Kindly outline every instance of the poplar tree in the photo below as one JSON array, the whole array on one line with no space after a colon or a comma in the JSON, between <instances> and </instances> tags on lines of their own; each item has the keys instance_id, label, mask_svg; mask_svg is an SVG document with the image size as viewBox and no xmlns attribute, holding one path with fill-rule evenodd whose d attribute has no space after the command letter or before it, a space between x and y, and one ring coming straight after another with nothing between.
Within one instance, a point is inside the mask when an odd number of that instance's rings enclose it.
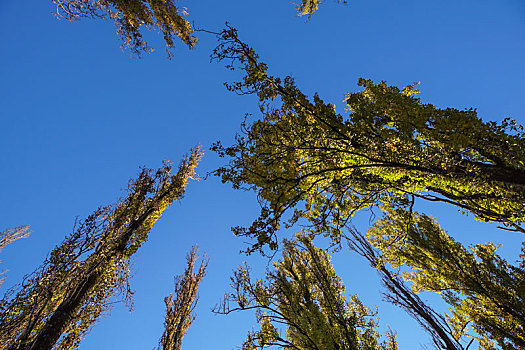
<instances>
[{"instance_id":1,"label":"poplar tree","mask_svg":"<svg viewBox=\"0 0 525 350\"><path fill-rule=\"evenodd\" d=\"M231 60L231 65L239 64L246 74L240 82L228 85L230 90L240 93L257 93L263 117L250 124L243 124L244 134L238 135L234 145L224 148L219 142L212 148L221 155L230 158L230 165L217 169L216 174L236 188L243 186L255 189L263 203L261 215L251 228L235 230L237 234L257 237L256 249L266 245L275 248L275 234L286 211L295 209L289 225L301 218L307 218L319 232L329 231L335 240L346 223L358 210L387 205L410 209L415 198L451 204L483 221L501 223L506 229L525 233L522 225L525 221L525 146L523 128L508 118L501 123L482 121L473 109L461 111L453 108L440 109L420 101L416 85L409 85L402 89L363 79L358 80L364 91L346 94L345 100L350 113L343 115L337 113L334 105L325 103L316 93L311 102L297 87L291 77L281 78L268 75L266 65L258 60L256 52L238 39L235 29L230 28L221 35L222 42L213 55L217 59ZM282 104L270 103L279 98Z\"/></svg>"},{"instance_id":2,"label":"poplar tree","mask_svg":"<svg viewBox=\"0 0 525 350\"><path fill-rule=\"evenodd\" d=\"M197 254L198 249L195 245L186 257L187 265L184 274L176 277L174 294L171 294L165 297L166 313L164 327L164 331L160 340L158 350L180 350L183 339L196 316L194 310L198 301L198 296L197 294L200 283L205 276L209 260L204 256L196 273L195 268L198 257Z\"/></svg>"},{"instance_id":3,"label":"poplar tree","mask_svg":"<svg viewBox=\"0 0 525 350\"><path fill-rule=\"evenodd\" d=\"M255 350L273 346L283 349L316 350L371 349L398 350L394 332L388 331L383 339L376 329L377 325L374 313L360 301L357 295L350 295L348 301L345 295L345 287L331 264L329 253L315 246L307 235L300 233L295 240L285 241L281 260L273 264L273 269L267 272L264 279L252 279L248 265L241 265L231 279L233 292L226 295L221 305L214 310L223 314L244 310L255 310L260 330L250 332L242 346L243 350Z\"/></svg>"},{"instance_id":4,"label":"poplar tree","mask_svg":"<svg viewBox=\"0 0 525 350\"><path fill-rule=\"evenodd\" d=\"M196 148L181 163L176 173L172 174L172 166L168 163L156 170L142 169L137 178L129 182L126 197L111 205L99 208L83 221L77 224L72 234L51 252L41 267L25 278L21 284L8 292L0 302L0 343L4 349L69 349L77 347L82 337L99 318L103 314L109 311L115 297L125 300L130 305L132 293L129 284L130 259L137 250L147 239L149 233L166 208L183 197L188 180L195 177L195 169L202 155L200 148Z\"/></svg>"},{"instance_id":5,"label":"poplar tree","mask_svg":"<svg viewBox=\"0 0 525 350\"><path fill-rule=\"evenodd\" d=\"M405 280L412 282L412 289L418 291L432 291L440 294L451 307L448 320L453 330L454 338L473 338L484 348L491 349L497 344L503 349L525 349L525 261L523 257L519 266L514 266L496 253L497 246L492 243L479 244L466 248L447 234L434 219L425 214L409 213L398 208L389 212L372 226L368 233L370 242L382 252L382 263L388 263L395 268L403 266L409 269L401 274ZM469 324L475 330L474 334L468 332Z\"/></svg>"},{"instance_id":6,"label":"poplar tree","mask_svg":"<svg viewBox=\"0 0 525 350\"><path fill-rule=\"evenodd\" d=\"M471 323L475 334L469 334L484 348L523 349L524 320L525 246L517 265L510 264L496 254L494 245L478 245L469 249L445 235L435 222L421 219L413 210L416 199L450 204L482 221L499 223L502 230L525 233L525 144L523 128L510 118L500 123L481 121L474 109L439 108L418 99L417 83L401 88L364 79L358 80L363 91L346 94L347 114L337 113L335 106L324 102L317 94L311 99L301 92L291 77L272 77L253 49L239 39L235 29L228 28L219 34L220 43L214 53L214 59L226 61L229 68L239 68L245 72L241 81L227 85L230 90L242 94L252 93L258 95L262 116L251 123L244 122L233 146L223 147L219 142L212 148L231 162L215 173L235 188L249 188L256 192L262 208L259 218L249 227L234 227L234 234L255 238L247 253L277 249L277 233L282 226L289 227L301 220L308 221L311 234L323 234L339 245L355 213L367 209L380 208L385 216L370 233L371 242L384 253L385 261L412 269L408 279L413 281L415 290L432 290L441 293L453 308L446 324L455 329L458 337L466 333L465 324ZM406 213L402 224L392 219L400 212ZM398 242L395 248L381 240Z\"/></svg>"}]
</instances>

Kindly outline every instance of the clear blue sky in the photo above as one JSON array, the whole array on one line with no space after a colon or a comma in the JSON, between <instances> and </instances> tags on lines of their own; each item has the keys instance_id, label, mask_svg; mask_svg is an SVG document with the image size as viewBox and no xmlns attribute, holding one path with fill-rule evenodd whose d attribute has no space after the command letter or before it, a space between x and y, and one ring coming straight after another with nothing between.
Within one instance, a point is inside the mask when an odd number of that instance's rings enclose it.
<instances>
[{"instance_id":1,"label":"clear blue sky","mask_svg":"<svg viewBox=\"0 0 525 350\"><path fill-rule=\"evenodd\" d=\"M215 41L213 36L201 35L198 47L191 51L179 44L172 61L167 59L160 36L152 32L147 37L158 50L137 60L121 50L112 23L98 20L71 22L55 19L52 1L0 1L1 59L0 72L0 194L0 230L29 223L35 233L3 250L1 269L10 269L3 291L39 265L49 251L71 231L75 217L85 217L100 205L112 203L122 194L129 178L135 176L139 166L158 167L165 158L178 162L182 155L199 142L207 148L217 139L229 144L246 112L258 113L255 97L229 94L222 84L239 76L208 60ZM339 106L346 92L355 91L358 77L400 85L421 81L422 99L441 107L476 108L484 120L500 120L510 116L524 123L525 39L525 3L521 0L486 1L350 0L347 6L328 0L310 21L296 16L292 1L222 1L181 1L198 27L219 31L227 21L239 29L241 37L256 49L275 75L293 75L299 87ZM135 292L135 311L129 314L122 304L115 307L110 317L102 319L81 344L81 349L153 349L161 335L164 310L163 297L173 289L173 276L183 271L185 254L196 242L211 258L208 276L202 284L197 319L183 343L184 349L235 349L254 323L254 315L214 316L209 310L228 289L230 272L245 259L262 271L267 261L257 256L246 257L238 253L244 246L243 240L231 236L230 226L249 224L259 211L254 194L237 192L213 178L189 185L186 198L168 210L136 257L133 284ZM344 278L348 292L357 293L370 306L377 305L382 324L397 330L401 348L411 349L430 340L404 312L381 301L377 276L361 260L345 250L334 257L337 272ZM461 216L452 208L420 205L439 219L453 236L466 243L491 241L505 243L501 250L511 261L516 259L521 237L473 221L472 217ZM209 151L198 170L202 175L220 165L220 160Z\"/></svg>"}]
</instances>

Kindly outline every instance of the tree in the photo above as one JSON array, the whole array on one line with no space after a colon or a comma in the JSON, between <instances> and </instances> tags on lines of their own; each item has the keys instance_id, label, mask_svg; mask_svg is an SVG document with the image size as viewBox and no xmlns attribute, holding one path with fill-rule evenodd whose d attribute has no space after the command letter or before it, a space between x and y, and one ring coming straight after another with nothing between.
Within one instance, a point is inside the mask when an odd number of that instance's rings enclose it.
<instances>
[{"instance_id":1,"label":"tree","mask_svg":"<svg viewBox=\"0 0 525 350\"><path fill-rule=\"evenodd\" d=\"M247 186L256 190L265 204L260 219L249 230L236 230L240 234L257 236L262 244L256 244L255 249L267 244L275 248L274 234L285 211L305 201L304 209L296 211L290 223L301 217L308 219L322 232L329 230L336 236L340 227L358 210L385 204L409 208L415 198L448 203L474 214L481 221L500 222L509 229L525 232L521 225L525 220L525 153L523 128L508 118L503 123L485 122L478 118L474 110L439 109L415 97L419 92L413 84L400 89L362 79L358 83L365 89L361 92L347 94L345 101L351 113L345 116L336 113L334 105L324 103L316 94L312 102L298 89L290 76L283 80L267 75L267 65L258 61L255 52L239 40L234 29L230 28L222 33L222 42L215 52L215 59L232 59L232 65L240 63L246 74L242 81L228 86L231 90L241 93L256 93L260 99L263 118L250 125L243 124L244 135L239 136L233 146L225 148L219 143L212 148L222 156L229 156L231 164L215 171L226 182L231 182L234 187ZM277 108L268 103L276 97L283 101Z\"/></svg>"},{"instance_id":2,"label":"tree","mask_svg":"<svg viewBox=\"0 0 525 350\"><path fill-rule=\"evenodd\" d=\"M197 253L198 249L195 245L186 257L187 265L184 275L176 277L175 282L175 298L172 293L165 298L166 309L165 326L164 332L159 343L159 350L180 350L183 338L196 317L194 312L198 299L197 293L200 283L205 276L209 260L204 257L196 274L194 269L197 259Z\"/></svg>"},{"instance_id":3,"label":"tree","mask_svg":"<svg viewBox=\"0 0 525 350\"><path fill-rule=\"evenodd\" d=\"M161 216L164 210L175 201L183 197L188 180L195 177L195 169L203 153L197 146L181 163L176 174L171 174L172 166L168 163L158 170L142 169L137 179L130 181L126 197L112 205L99 208L85 220L77 224L72 234L65 239L63 243L54 249L41 267L25 278L22 284L8 292L0 302L0 344L6 349L69 349L77 347L82 337L105 311L109 310L112 298L118 295L122 296L129 305L132 295L129 285L129 263L132 256L147 238L154 224Z\"/></svg>"},{"instance_id":4,"label":"tree","mask_svg":"<svg viewBox=\"0 0 525 350\"><path fill-rule=\"evenodd\" d=\"M452 238L430 217L423 214L411 213L398 209L389 212L385 217L377 221L368 233L370 240L383 254L383 262L389 262L393 267L404 266L410 267L409 271L403 273L403 279L413 282L413 289L419 291L432 291L440 294L452 307L449 321L454 327L457 338L464 336L474 338L485 348L492 348L496 342L502 349L525 349L525 261L522 257L521 266L513 266L495 253L497 247L493 243L478 244L468 249ZM467 334L466 324L471 324L478 335Z\"/></svg>"},{"instance_id":5,"label":"tree","mask_svg":"<svg viewBox=\"0 0 525 350\"><path fill-rule=\"evenodd\" d=\"M518 266L511 265L498 256L493 245L478 245L469 250L453 240L428 217L413 212L415 199L445 202L471 213L479 220L501 223L503 229L524 233L524 176L523 132L515 122L507 119L503 123L483 122L473 110L439 109L418 99L416 83L402 89L366 80L360 80L363 91L346 95L346 102L351 113L343 115L337 113L334 106L323 102L317 95L311 100L299 90L291 78L280 79L269 75L253 50L239 40L232 28L221 33L222 43L215 52L217 59L231 59L233 65L240 63L246 74L242 82L228 86L231 90L241 93L258 93L264 118L249 126L233 147L224 148L219 144L214 147L221 155L233 157L231 165L220 169L216 173L236 187L247 186L256 190L264 204L259 219L249 228L235 228L236 234L254 237L258 240L249 250L277 249L277 233L287 214L294 210L286 224L291 226L303 218L311 223L310 234L324 234L331 237L336 245L341 243L343 232L355 213L363 209L378 207L386 213L370 231L368 238L355 246L383 276L385 283L399 303L423 322L447 348L455 348L461 336L466 334L465 325L470 322L478 334L475 338L483 348L491 348L495 344L506 349L522 348L523 344L523 304L524 256ZM169 50L173 45L173 33L185 40L179 28L162 16L178 10L173 6L167 12L155 12L154 3L137 1L123 5L109 1L87 1L66 2L55 0L64 17L77 18L87 16L115 18L125 42L137 53L148 48L138 29L141 25L162 28ZM451 325L453 331L441 335L439 320L415 298L397 284L400 280L385 267L385 263L412 269L403 275L412 282L414 289L440 291L455 310L444 326ZM274 330L265 323L254 339L275 339L287 345L288 338L274 338ZM320 2L305 0L297 7L300 13L310 15L317 10ZM443 261L460 271L443 270ZM119 274L125 275L127 270L118 268Z\"/></svg>"},{"instance_id":6,"label":"tree","mask_svg":"<svg viewBox=\"0 0 525 350\"><path fill-rule=\"evenodd\" d=\"M166 46L168 56L172 58L172 52L175 46L175 41L177 37L190 48L194 47L197 42L192 26L184 17L187 13L186 9L177 7L174 0L128 0L124 1L114 0L52 0L57 7L57 15L68 20L76 20L87 17L114 20L118 34L123 42L122 47L130 50L132 54L139 55L143 52L153 51L143 39L142 29L156 29L162 32Z\"/></svg>"},{"instance_id":7,"label":"tree","mask_svg":"<svg viewBox=\"0 0 525 350\"><path fill-rule=\"evenodd\" d=\"M216 174L235 188L247 188L255 190L262 205L261 216L249 228L235 227L233 233L257 239L247 252L277 249L277 232L284 221L287 228L303 218L310 222L310 234L323 234L330 237L337 246L353 215L360 210L380 207L387 218L400 211L407 214L402 224L381 220L371 234L372 241L384 254L386 262L412 267L410 278L417 289L440 291L448 290L444 297L454 308L451 324L470 322L479 334L476 338L483 348L490 348L493 341L506 350L523 348L524 253L518 266L512 266L495 254L493 245L478 245L470 252L460 244L446 237L428 220L422 220L413 210L415 199L448 203L482 221L501 223L503 229L524 233L525 211L525 146L523 128L508 118L501 123L482 121L473 109L460 111L453 108L440 109L417 98L417 84L409 85L402 89L362 79L358 82L364 91L347 94L345 99L349 113L345 115L337 114L334 105L327 104L316 94L312 101L298 89L291 77L283 79L269 75L265 64L260 62L254 50L241 41L233 28L228 28L219 35L221 42L213 54L217 60L227 60L230 68L240 67L246 73L240 82L228 85L229 89L241 94L254 93L259 97L262 117L251 124L243 123L244 134L237 136L234 146L224 147L218 142L213 148L219 155L230 159L230 164L217 170ZM400 243L390 250L390 240ZM457 329L458 335L465 330ZM290 219L284 220L288 212Z\"/></svg>"},{"instance_id":8,"label":"tree","mask_svg":"<svg viewBox=\"0 0 525 350\"><path fill-rule=\"evenodd\" d=\"M227 295L221 306L216 308L216 312L225 314L242 310L257 310L257 319L260 326L259 331L250 332L241 349L249 350L262 349L268 346L278 346L284 349L308 350L371 349L398 349L394 333L390 331L386 333L386 339L381 342L373 312L362 303L356 295L351 295L348 302L345 297L345 287L333 268L328 253L316 247L307 235L298 234L296 240L284 241L284 246L282 260L274 264L274 269L267 272L264 279L252 280L249 269L246 265L239 267L231 279L234 292ZM230 303L236 303L236 307L230 307ZM279 330L284 325L285 331Z\"/></svg>"},{"instance_id":9,"label":"tree","mask_svg":"<svg viewBox=\"0 0 525 350\"><path fill-rule=\"evenodd\" d=\"M19 239L28 237L32 233L29 230L29 224L24 226L20 226L15 228L10 228L0 232L0 251L6 246L11 243ZM4 277L0 277L0 287L4 281ZM0 276L4 275L6 271L0 271Z\"/></svg>"}]
</instances>

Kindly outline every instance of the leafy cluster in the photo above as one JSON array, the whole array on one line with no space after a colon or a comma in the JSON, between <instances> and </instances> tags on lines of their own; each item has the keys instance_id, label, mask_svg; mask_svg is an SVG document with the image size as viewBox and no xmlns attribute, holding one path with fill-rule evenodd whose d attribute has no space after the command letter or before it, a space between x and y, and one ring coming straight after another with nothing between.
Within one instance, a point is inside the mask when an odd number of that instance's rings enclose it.
<instances>
[{"instance_id":1,"label":"leafy cluster","mask_svg":"<svg viewBox=\"0 0 525 350\"><path fill-rule=\"evenodd\" d=\"M439 293L453 307L449 320L455 327L456 337L468 336L466 325L470 323L479 335L473 337L485 348L492 348L495 342L503 349L517 350L525 347L525 255L518 266L513 266L495 253L497 247L493 243L477 244L469 249L453 239L441 228L435 220L424 214L409 213L401 210L395 210L388 213L386 217L378 221L368 232L370 241L383 252L383 261L389 263L394 267L406 266L411 269L403 274L404 279L411 281L413 289L417 291L431 291Z\"/></svg>"},{"instance_id":2,"label":"leafy cluster","mask_svg":"<svg viewBox=\"0 0 525 350\"><path fill-rule=\"evenodd\" d=\"M307 15L310 20L311 17L319 8L321 1L317 0L302 0L301 3L296 6L297 12L300 16L302 16ZM338 0L336 1L345 4L348 2L345 0Z\"/></svg>"},{"instance_id":3,"label":"leafy cluster","mask_svg":"<svg viewBox=\"0 0 525 350\"><path fill-rule=\"evenodd\" d=\"M113 19L117 28L117 33L123 42L122 47L130 50L133 54L138 55L142 52L148 52L152 50L144 40L142 33L142 28L159 30L163 35L168 55L172 58L172 51L175 46L175 41L177 37L190 48L194 47L197 42L196 38L193 34L194 30L188 20L183 17L187 14L186 9L177 7L174 0L51 0L57 5L57 16L71 20L77 20L84 17L107 19Z\"/></svg>"},{"instance_id":4,"label":"leafy cluster","mask_svg":"<svg viewBox=\"0 0 525 350\"><path fill-rule=\"evenodd\" d=\"M380 340L374 313L362 303L356 295L350 296L350 300L346 300L344 285L333 269L328 253L314 246L311 238L303 234L298 234L296 240L285 241L282 260L274 264L274 269L267 272L265 278L253 281L250 276L250 269L246 266L240 266L232 278L233 293L227 295L221 307L217 308L215 312L226 313L241 310L256 309L260 330L249 333L247 339L241 348L248 350L262 349L268 346L276 346L286 349L320 349L327 350L350 349L398 349L394 333L388 332L384 341ZM237 307L229 308L230 303L236 303Z\"/></svg>"}]
</instances>

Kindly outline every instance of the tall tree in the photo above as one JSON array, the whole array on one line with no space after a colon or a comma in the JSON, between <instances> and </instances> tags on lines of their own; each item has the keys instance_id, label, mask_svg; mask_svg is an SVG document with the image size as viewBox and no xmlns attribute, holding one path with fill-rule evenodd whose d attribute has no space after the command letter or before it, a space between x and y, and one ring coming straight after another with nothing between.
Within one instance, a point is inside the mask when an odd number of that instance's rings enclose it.
<instances>
[{"instance_id":1,"label":"tall tree","mask_svg":"<svg viewBox=\"0 0 525 350\"><path fill-rule=\"evenodd\" d=\"M452 307L449 317L450 324L454 326L457 339L462 336L474 338L485 348L490 348L497 344L503 349L516 350L525 348L525 261L523 253L520 266L514 266L496 254L496 247L493 243L478 244L468 249L448 235L435 220L425 214L411 213L399 209L388 212L386 216L375 223L368 233L370 241L382 252L382 262L389 263L394 267L406 266L410 269L403 273L403 279L413 282L413 289L419 291L431 291L439 293ZM467 324L471 324L478 335L468 334Z\"/></svg>"},{"instance_id":2,"label":"tall tree","mask_svg":"<svg viewBox=\"0 0 525 350\"><path fill-rule=\"evenodd\" d=\"M187 266L183 275L176 277L174 294L168 295L165 299L166 308L165 325L165 329L159 343L159 350L180 350L183 338L196 317L194 312L198 299L197 293L200 283L205 276L209 260L204 257L196 273L194 270L198 258L197 253L198 249L195 245L186 258L187 262Z\"/></svg>"},{"instance_id":3,"label":"tall tree","mask_svg":"<svg viewBox=\"0 0 525 350\"><path fill-rule=\"evenodd\" d=\"M217 170L216 174L235 188L250 188L256 191L262 205L261 216L249 228L235 227L234 233L257 239L247 252L277 248L277 233L287 212L293 211L285 223L289 227L301 219L309 220L311 233L329 235L336 244L340 244L343 231L355 213L365 208L380 207L385 213L385 217L371 232L372 242L384 253L385 261L405 265L412 269L411 279L416 289L440 291L454 308L454 314L448 318L451 326L472 323L481 347L490 349L494 343L505 349L523 349L523 317L524 253L518 266L511 265L495 254L493 245L479 245L469 250L442 233L431 220L423 220L413 210L415 198L448 203L473 214L478 220L502 223L502 229L525 233L525 135L514 121L506 119L501 123L482 121L473 109L461 111L453 108L440 109L417 98L416 83L402 89L362 79L358 82L364 91L347 94L345 99L349 112L345 115L337 114L334 105L326 103L316 94L312 101L298 89L291 77L283 79L269 75L265 64L260 62L254 50L241 41L233 28L227 28L222 34L214 58L228 61L229 67L239 67L246 73L240 82L228 85L229 89L238 93L256 93L259 97L262 117L251 124L243 123L244 134L238 136L234 145L226 148L219 143L214 146L219 155L230 158L230 164ZM386 219L399 212L407 213L403 223ZM398 242L394 249L389 243L381 244L382 239ZM407 303L405 308L414 313L416 304Z\"/></svg>"},{"instance_id":4,"label":"tall tree","mask_svg":"<svg viewBox=\"0 0 525 350\"><path fill-rule=\"evenodd\" d=\"M456 350L468 349L473 340L465 339L465 325L463 322L461 332L457 332L449 323L446 317L438 313L425 303L422 300L405 282L399 275L399 271L393 271L387 267L388 261L379 250L370 243L368 239L353 227L349 227L348 230L347 242L350 249L356 252L365 258L372 267L376 269L386 290L383 294L386 300L402 308L414 318L430 335L435 345L439 349Z\"/></svg>"},{"instance_id":5,"label":"tall tree","mask_svg":"<svg viewBox=\"0 0 525 350\"><path fill-rule=\"evenodd\" d=\"M76 20L87 17L113 20L117 28L117 33L123 42L122 47L130 50L132 54L139 55L143 52L153 51L143 38L142 29L155 29L162 32L166 46L168 56L172 58L172 52L175 46L175 41L177 37L190 48L194 47L197 42L192 26L184 16L188 14L184 7L177 7L174 0L128 0L124 1L118 0L52 0L57 7L57 15L68 20Z\"/></svg>"},{"instance_id":6,"label":"tall tree","mask_svg":"<svg viewBox=\"0 0 525 350\"><path fill-rule=\"evenodd\" d=\"M0 302L0 343L4 349L69 349L77 347L81 338L104 312L108 311L111 305L111 298L120 295L130 303L131 291L129 287L129 263L132 256L147 238L149 233L166 208L183 197L188 180L195 176L195 169L202 155L200 148L196 148L181 163L176 174L171 173L172 167L168 162L158 170L142 169L137 179L130 181L126 197L112 205L99 208L85 220L77 224L72 234L65 239L63 243L54 249L40 268L26 278L21 285L7 293Z\"/></svg>"},{"instance_id":7,"label":"tall tree","mask_svg":"<svg viewBox=\"0 0 525 350\"><path fill-rule=\"evenodd\" d=\"M298 234L296 240L285 241L282 260L274 264L274 269L267 272L264 279L252 280L249 268L245 265L240 267L231 279L234 292L226 295L226 300L214 311L225 314L242 310L257 310L257 319L260 327L259 331L250 332L241 349L248 350L262 349L271 346L277 346L283 349L310 350L373 349L398 349L394 333L390 331L385 334L385 338L382 342L376 328L375 314L360 301L357 295L351 295L348 301L345 297L345 288L330 262L330 257L327 252L316 247L307 235ZM230 307L230 303L238 305Z\"/></svg>"},{"instance_id":8,"label":"tall tree","mask_svg":"<svg viewBox=\"0 0 525 350\"><path fill-rule=\"evenodd\" d=\"M507 229L525 232L521 225L525 222L525 146L523 128L508 118L501 123L482 121L473 109L461 111L453 108L440 109L420 101L415 84L401 89L360 79L359 84L364 87L364 91L347 94L345 100L350 113L346 115L337 114L334 105L326 103L316 94L311 102L297 87L291 77L282 78L269 76L266 66L249 46L240 41L235 30L230 27L220 35L221 43L215 51L214 58L230 60L229 66L240 65L246 74L242 81L229 85L230 89L239 93L257 93L263 116L250 125L243 124L244 134L240 135L233 146L224 148L219 142L213 149L230 159L230 165L217 170L216 174L236 188L243 186L254 189L263 203L262 215L249 229L236 229L237 234L257 237L256 250L265 246L276 247L276 232L286 211L296 209L289 224L301 218L307 218L319 232L329 231L335 240L346 223L358 210L387 204L396 207L411 208L414 198L448 203L473 214L478 220L502 223ZM270 103L279 97L281 104Z\"/></svg>"}]
</instances>

